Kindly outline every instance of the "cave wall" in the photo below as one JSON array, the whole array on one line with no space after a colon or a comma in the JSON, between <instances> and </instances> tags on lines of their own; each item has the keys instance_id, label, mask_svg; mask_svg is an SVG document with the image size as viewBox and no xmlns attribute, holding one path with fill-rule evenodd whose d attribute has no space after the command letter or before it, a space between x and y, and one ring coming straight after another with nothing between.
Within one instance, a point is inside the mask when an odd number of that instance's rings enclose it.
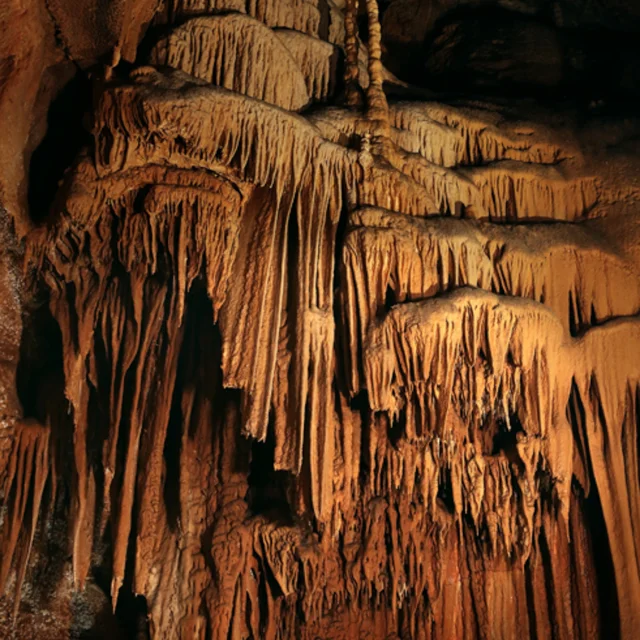
<instances>
[{"instance_id":1,"label":"cave wall","mask_svg":"<svg viewBox=\"0 0 640 640\"><path fill-rule=\"evenodd\" d=\"M338 0L166 0L162 3L94 2L81 9L61 1L40 4L16 4L0 15L16 31L0 48L0 121L8 126L0 175L3 244L0 262L0 514L0 636L20 638L556 638L636 637L640 622L640 488L638 471L640 412L640 120L624 107L593 108L588 90L573 101L549 102L547 75L536 72L530 39L571 38L529 2L501 26L504 47L487 48L507 66L471 54L483 50L466 18L444 2L416 6L414 30L400 19L417 3ZM434 74L460 70L477 81L440 94L416 80L416 68ZM553 76L564 63L554 49L536 53ZM507 95L471 93L488 84Z\"/></svg>"}]
</instances>

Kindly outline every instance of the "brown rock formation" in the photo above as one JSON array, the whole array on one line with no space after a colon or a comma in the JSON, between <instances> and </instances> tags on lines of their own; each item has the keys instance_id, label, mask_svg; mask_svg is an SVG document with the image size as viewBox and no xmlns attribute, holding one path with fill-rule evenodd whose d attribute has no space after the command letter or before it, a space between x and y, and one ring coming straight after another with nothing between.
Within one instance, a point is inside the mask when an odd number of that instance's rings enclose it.
<instances>
[{"instance_id":1,"label":"brown rock formation","mask_svg":"<svg viewBox=\"0 0 640 640\"><path fill-rule=\"evenodd\" d=\"M3 246L0 256L0 575L0 636L10 638L387 639L636 637L640 628L640 169L638 117L584 115L564 104L550 108L516 98L485 100L437 96L398 80L385 67L385 31L409 47L432 31L445 0L417 13L422 23L400 28L411 2L365 0L167 0L163 3L84 2L85 12L62 0L40 4L13 3L0 19L18 30L0 48L0 120L7 128L0 178ZM27 160L49 140L43 118L70 76L91 72L90 137L41 211L32 193L43 173ZM551 75L559 71L558 56L538 52ZM545 26L531 32L544 40L557 27Z\"/></svg>"}]
</instances>

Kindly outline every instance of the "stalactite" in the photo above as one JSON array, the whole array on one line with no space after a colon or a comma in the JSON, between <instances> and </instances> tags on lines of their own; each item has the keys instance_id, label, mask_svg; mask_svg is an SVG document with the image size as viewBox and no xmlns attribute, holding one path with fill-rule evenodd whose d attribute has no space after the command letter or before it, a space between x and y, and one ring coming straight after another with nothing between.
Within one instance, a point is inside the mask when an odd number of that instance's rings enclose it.
<instances>
[{"instance_id":1,"label":"stalactite","mask_svg":"<svg viewBox=\"0 0 640 640\"><path fill-rule=\"evenodd\" d=\"M619 316L631 316L640 312L640 293L637 267L610 251L599 230L587 227L535 225L507 227L447 218L415 218L379 209L363 208L353 213L343 247L342 268L342 301L347 351L350 357L345 359L352 393L358 393L362 347L369 327L384 308L390 292L394 303L423 299L454 288L467 285L507 295L528 298L542 303L551 308L567 330L576 333L591 325Z\"/></svg>"},{"instance_id":2,"label":"stalactite","mask_svg":"<svg viewBox=\"0 0 640 640\"><path fill-rule=\"evenodd\" d=\"M319 30L321 17L316 3L305 0L167 0L169 15L173 23L183 16L194 16L224 11L235 11L245 13L271 27L280 27L293 29L311 35L317 36Z\"/></svg>"},{"instance_id":3,"label":"stalactite","mask_svg":"<svg viewBox=\"0 0 640 640\"><path fill-rule=\"evenodd\" d=\"M158 42L151 53L150 62L169 66L211 83L289 110L300 110L309 103L311 91L307 91L305 77L293 57L274 32L256 20L240 14L230 14L221 16L192 19L175 30L165 39Z\"/></svg>"},{"instance_id":4,"label":"stalactite","mask_svg":"<svg viewBox=\"0 0 640 640\"><path fill-rule=\"evenodd\" d=\"M481 200L490 218L494 220L507 219L545 219L571 221L585 217L597 201L597 190L596 181L591 178L581 178L567 179L557 167L541 165L521 164L511 161L504 161L490 166L470 169L463 172L480 189Z\"/></svg>"},{"instance_id":5,"label":"stalactite","mask_svg":"<svg viewBox=\"0 0 640 640\"><path fill-rule=\"evenodd\" d=\"M370 81L367 90L367 116L370 120L380 123L381 135L385 135L388 127L389 109L383 87L383 75L381 59L381 30L377 0L366 0L366 8L368 19L368 29L369 33L368 46L368 69Z\"/></svg>"},{"instance_id":6,"label":"stalactite","mask_svg":"<svg viewBox=\"0 0 640 640\"><path fill-rule=\"evenodd\" d=\"M512 123L495 111L482 110L435 103L415 103L407 102L394 105L390 111L391 123L401 132L397 143L408 151L418 153L430 161L445 166L485 164L499 160L509 160L539 164L552 164L581 156L575 140L570 139L560 145L552 132L537 124Z\"/></svg>"},{"instance_id":7,"label":"stalactite","mask_svg":"<svg viewBox=\"0 0 640 640\"><path fill-rule=\"evenodd\" d=\"M595 637L607 634L610 616L618 616L621 638L632 638L640 621L640 491L637 435L640 395L640 286L634 182L601 144L566 122L518 104L398 102L387 89L378 1L363 4L368 34L358 34L358 0L165 0L137 61L159 66L115 67L93 87L92 139L63 177L48 220L24 239L24 287L35 315L48 323L62 396L21 371L23 411L43 421L25 419L14 388L21 329L16 273L0 268L0 290L9 292L0 338L2 551L0 585L13 591L16 615L31 561L46 553L52 519L70 530L69 592L108 591L117 619L134 595L144 597L138 622L152 638L356 638ZM606 607L609 555L618 611ZM426 92L397 82L395 90L413 98ZM51 517L38 516L50 495Z\"/></svg>"},{"instance_id":8,"label":"stalactite","mask_svg":"<svg viewBox=\"0 0 640 640\"><path fill-rule=\"evenodd\" d=\"M11 237L4 231L1 236L5 246L0 257L0 291L3 301L0 311L0 488L4 485L15 435L16 422L22 415L22 408L16 389L16 377L23 324L20 310L21 306L21 290L17 268L9 250L12 245Z\"/></svg>"},{"instance_id":9,"label":"stalactite","mask_svg":"<svg viewBox=\"0 0 640 640\"><path fill-rule=\"evenodd\" d=\"M361 98L358 81L359 75L358 63L359 49L357 19L359 0L347 0L345 14L345 48L346 56L344 78L347 105L352 108L360 106Z\"/></svg>"},{"instance_id":10,"label":"stalactite","mask_svg":"<svg viewBox=\"0 0 640 640\"><path fill-rule=\"evenodd\" d=\"M87 428L90 387L98 387L96 345L101 341L113 358L110 386L110 426L104 446L105 477L102 522L110 517L111 492L116 491L118 510L113 516L115 526L112 596L114 604L124 576L138 465L145 467L145 486L138 499L143 515L138 532L136 572L144 585L149 544L153 546L153 534L161 484L160 468L180 344L180 331L186 294L203 265L215 310L222 304L237 242L239 194L223 182L206 179L213 192L179 184L186 179L179 173L160 168L141 174L125 175L120 182L108 177L100 181L90 165L80 165L77 176L84 189L69 188L79 196L68 199L66 216L73 221L96 220L92 238L78 244L71 224L58 243L48 244L46 232L42 243L34 245L30 262L37 264L53 282L59 277L66 286L59 286L51 304L56 317L69 317L64 336L67 396L73 406L75 423L76 499L73 552L75 581L82 587L89 569L96 507L96 473L88 458ZM105 246L116 246L115 253L105 253L101 270L94 271L87 265L93 245L115 233ZM165 377L156 392L163 401L152 405L147 386L155 367L166 366L174 375ZM127 432L122 432L125 376L133 375L134 387L127 396L131 405ZM116 447L119 440L126 442L124 468L116 469ZM92 207L87 209L87 176L93 179ZM122 265L131 276L124 281L117 275L116 265ZM144 421L156 425L146 438L141 438ZM75 256L71 262L59 262L58 251ZM112 478L123 475L119 487L112 487ZM168 263L170 283L161 284L158 278L165 278ZM129 304L120 298L128 292L132 296Z\"/></svg>"},{"instance_id":11,"label":"stalactite","mask_svg":"<svg viewBox=\"0 0 640 640\"><path fill-rule=\"evenodd\" d=\"M640 509L640 495L638 489L637 433L640 378L634 359L626 358L625 353L640 353L640 326L638 318L616 320L587 333L580 339L575 378L582 410L579 417L588 444L589 456L598 490L601 497L613 563L620 611L621 637L632 637L637 624L640 601L638 516Z\"/></svg>"},{"instance_id":12,"label":"stalactite","mask_svg":"<svg viewBox=\"0 0 640 640\"><path fill-rule=\"evenodd\" d=\"M3 492L8 508L2 530L2 558L0 562L0 593L4 592L11 569L16 564L14 616L18 613L22 589L37 526L45 487L51 471L50 450L50 429L32 420L22 420L17 426L4 484Z\"/></svg>"},{"instance_id":13,"label":"stalactite","mask_svg":"<svg viewBox=\"0 0 640 640\"><path fill-rule=\"evenodd\" d=\"M336 46L318 39L300 33L292 30L278 29L276 34L296 61L304 77L309 95L319 101L327 101L334 96L338 82L338 64L340 60L340 51Z\"/></svg>"}]
</instances>

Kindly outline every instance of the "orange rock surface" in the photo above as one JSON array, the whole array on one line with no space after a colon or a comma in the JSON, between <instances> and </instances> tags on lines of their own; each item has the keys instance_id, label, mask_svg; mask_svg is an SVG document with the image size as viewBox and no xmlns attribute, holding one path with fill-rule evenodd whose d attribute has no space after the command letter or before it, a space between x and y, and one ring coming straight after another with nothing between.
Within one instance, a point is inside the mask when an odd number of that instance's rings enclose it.
<instances>
[{"instance_id":1,"label":"orange rock surface","mask_svg":"<svg viewBox=\"0 0 640 640\"><path fill-rule=\"evenodd\" d=\"M640 623L640 117L582 116L566 105L553 108L519 98L483 100L430 92L399 79L385 68L385 23L396 40L410 3L368 0L167 0L163 3L83 0L81 11L64 2L11 1L0 14L8 38L0 46L0 122L6 130L0 167L0 506L0 638L325 639L638 638ZM63 88L90 75L86 112L78 105L77 138L52 120ZM404 34L428 33L443 0L418 24ZM55 177L50 195L36 193L47 173ZM56 161L55 127L60 127L58 150L73 161Z\"/></svg>"}]
</instances>

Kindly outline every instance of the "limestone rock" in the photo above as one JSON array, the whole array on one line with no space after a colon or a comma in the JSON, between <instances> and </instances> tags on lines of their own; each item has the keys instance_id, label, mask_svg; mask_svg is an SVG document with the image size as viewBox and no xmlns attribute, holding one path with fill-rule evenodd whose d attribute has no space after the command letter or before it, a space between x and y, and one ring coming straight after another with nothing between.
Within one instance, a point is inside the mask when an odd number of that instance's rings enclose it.
<instances>
[{"instance_id":1,"label":"limestone rock","mask_svg":"<svg viewBox=\"0 0 640 640\"><path fill-rule=\"evenodd\" d=\"M484 16L486 29L473 30L446 0L421 6L410 24L411 0L165 0L162 4L34 2L22 11L14 2L0 18L30 37L0 44L0 120L8 129L0 169L0 211L4 215L0 271L0 636L11 638L353 639L525 638L635 638L640 624L640 147L637 115L479 92L480 83L500 89L507 80L562 86L567 35L542 18L537 0L499 3L520 16L506 25ZM446 74L473 69L475 83L443 95L405 83L386 69L403 61ZM86 76L84 121L67 123L70 139L49 137L60 124L48 103L63 111L83 92L81 83L68 95L60 87ZM61 178L52 194L33 192L56 160ZM415 44L442 30L428 59ZM33 155L54 154L47 165L24 161ZM65 156L51 140L68 142Z\"/></svg>"}]
</instances>

